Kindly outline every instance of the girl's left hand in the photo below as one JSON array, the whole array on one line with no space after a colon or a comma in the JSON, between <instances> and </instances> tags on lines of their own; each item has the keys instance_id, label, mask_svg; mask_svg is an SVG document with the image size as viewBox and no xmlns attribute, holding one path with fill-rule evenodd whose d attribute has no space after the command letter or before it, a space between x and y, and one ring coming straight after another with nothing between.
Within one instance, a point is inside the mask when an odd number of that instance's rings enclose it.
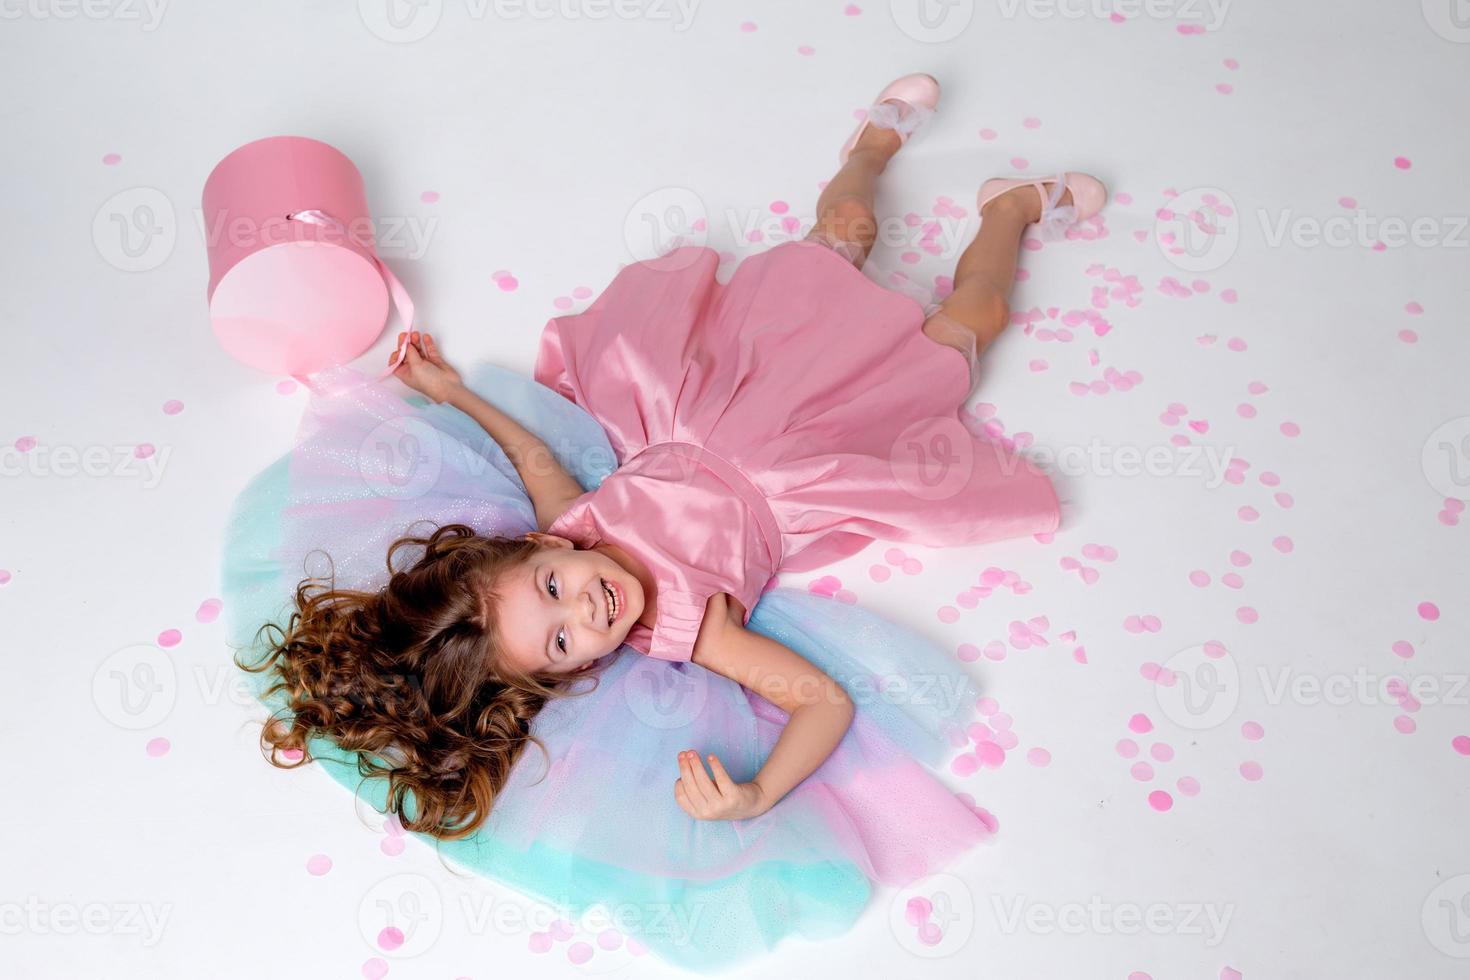
<instances>
[{"instance_id":1,"label":"girl's left hand","mask_svg":"<svg viewBox=\"0 0 1470 980\"><path fill-rule=\"evenodd\" d=\"M697 819L742 819L758 816L770 808L759 786L755 783L735 783L725 770L715 755L708 756L709 764L714 773L713 781L697 754L687 750L679 755L679 765L683 775L675 784L675 797L682 809Z\"/></svg>"}]
</instances>

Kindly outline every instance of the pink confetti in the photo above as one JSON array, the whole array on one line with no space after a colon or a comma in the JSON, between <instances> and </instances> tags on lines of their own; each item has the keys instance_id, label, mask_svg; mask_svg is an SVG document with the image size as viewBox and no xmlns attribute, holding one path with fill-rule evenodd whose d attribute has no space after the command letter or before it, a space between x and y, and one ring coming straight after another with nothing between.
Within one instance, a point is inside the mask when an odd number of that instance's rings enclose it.
<instances>
[{"instance_id":1,"label":"pink confetti","mask_svg":"<svg viewBox=\"0 0 1470 980\"><path fill-rule=\"evenodd\" d=\"M1176 785L1182 795L1193 797L1197 795L1200 790L1200 785L1197 779L1191 776L1184 776L1177 781Z\"/></svg>"},{"instance_id":2,"label":"pink confetti","mask_svg":"<svg viewBox=\"0 0 1470 980\"><path fill-rule=\"evenodd\" d=\"M1165 812L1172 808L1173 804L1173 798L1168 792L1161 790L1155 790L1149 794L1148 799L1149 805L1156 811L1161 812Z\"/></svg>"},{"instance_id":3,"label":"pink confetti","mask_svg":"<svg viewBox=\"0 0 1470 980\"><path fill-rule=\"evenodd\" d=\"M1438 619L1440 615L1440 611L1436 604L1427 601L1419 603L1417 610L1420 617L1428 621L1434 621Z\"/></svg>"},{"instance_id":4,"label":"pink confetti","mask_svg":"<svg viewBox=\"0 0 1470 980\"><path fill-rule=\"evenodd\" d=\"M1052 757L1049 751L1043 748L1037 747L1029 750L1027 754L1027 759L1030 764L1037 767L1045 767L1049 765Z\"/></svg>"},{"instance_id":5,"label":"pink confetti","mask_svg":"<svg viewBox=\"0 0 1470 980\"><path fill-rule=\"evenodd\" d=\"M1259 763L1252 761L1247 761L1240 765L1239 770L1242 777L1249 781L1257 781L1263 777L1263 769Z\"/></svg>"},{"instance_id":6,"label":"pink confetti","mask_svg":"<svg viewBox=\"0 0 1470 980\"><path fill-rule=\"evenodd\" d=\"M1242 724L1241 729L1242 736L1248 740L1257 741L1261 739L1264 735L1264 731L1263 726L1254 721L1247 721Z\"/></svg>"},{"instance_id":7,"label":"pink confetti","mask_svg":"<svg viewBox=\"0 0 1470 980\"><path fill-rule=\"evenodd\" d=\"M321 876L327 874L331 869L333 864L330 858L324 854L315 854L308 859L306 866L308 873L314 876Z\"/></svg>"},{"instance_id":8,"label":"pink confetti","mask_svg":"<svg viewBox=\"0 0 1470 980\"><path fill-rule=\"evenodd\" d=\"M1140 734L1144 734L1153 730L1153 725L1150 719L1144 713L1137 713L1131 717L1128 723L1128 728L1135 733Z\"/></svg>"},{"instance_id":9,"label":"pink confetti","mask_svg":"<svg viewBox=\"0 0 1470 980\"><path fill-rule=\"evenodd\" d=\"M156 641L160 647L169 648L177 645L182 640L182 634L177 629L168 629L159 634Z\"/></svg>"},{"instance_id":10,"label":"pink confetti","mask_svg":"<svg viewBox=\"0 0 1470 980\"><path fill-rule=\"evenodd\" d=\"M1403 156L1399 156L1394 159L1394 166L1401 170L1409 170L1413 164L1409 158Z\"/></svg>"},{"instance_id":11,"label":"pink confetti","mask_svg":"<svg viewBox=\"0 0 1470 980\"><path fill-rule=\"evenodd\" d=\"M170 741L166 738L160 737L152 738L146 745L145 750L148 756L156 758L167 754L171 747Z\"/></svg>"},{"instance_id":12,"label":"pink confetti","mask_svg":"<svg viewBox=\"0 0 1470 980\"><path fill-rule=\"evenodd\" d=\"M440 195L437 191L429 190L421 192L420 199L422 203L430 204L437 203L440 199Z\"/></svg>"},{"instance_id":13,"label":"pink confetti","mask_svg":"<svg viewBox=\"0 0 1470 980\"><path fill-rule=\"evenodd\" d=\"M1465 756L1470 756L1470 736L1460 735L1452 739L1451 744L1454 751L1459 754Z\"/></svg>"}]
</instances>

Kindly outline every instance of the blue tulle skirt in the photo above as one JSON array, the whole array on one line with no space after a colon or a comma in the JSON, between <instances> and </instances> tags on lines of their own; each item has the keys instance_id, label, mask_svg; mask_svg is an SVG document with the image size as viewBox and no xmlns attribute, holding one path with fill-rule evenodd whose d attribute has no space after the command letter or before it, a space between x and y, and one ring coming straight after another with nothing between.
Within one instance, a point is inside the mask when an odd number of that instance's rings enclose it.
<instances>
[{"instance_id":1,"label":"blue tulle skirt","mask_svg":"<svg viewBox=\"0 0 1470 980\"><path fill-rule=\"evenodd\" d=\"M858 708L851 728L821 767L760 817L738 821L695 821L673 797L680 750L717 754L734 780L751 780L781 734L786 712L728 679L696 665L648 658L625 646L595 679L580 679L582 696L551 701L532 724L550 756L529 745L487 821L469 838L450 842L423 837L449 861L550 904L573 920L595 909L659 957L696 972L715 973L770 950L787 934L819 941L845 932L868 905L875 883L903 885L948 866L996 829L992 817L965 794L950 791L934 775L966 741L979 693L963 665L926 639L873 613L801 590L769 590L753 609L748 628L785 644L843 684ZM336 588L375 590L387 583L387 546L405 535L426 536L442 523L465 523L484 533L518 536L536 528L534 510L513 464L477 423L456 408L401 395L398 382L372 383L352 369L338 368L336 395L312 393L294 447L250 481L234 503L226 534L223 580L228 642L247 664L259 659L257 631L267 622L288 623L295 586L306 577L335 578ZM469 373L466 384L543 440L584 489L594 488L618 463L597 420L565 398L518 372L486 364ZM386 812L386 781L362 779L355 754L317 737L307 749L335 780ZM272 676L244 674L270 713L284 710L285 696L265 697Z\"/></svg>"}]
</instances>

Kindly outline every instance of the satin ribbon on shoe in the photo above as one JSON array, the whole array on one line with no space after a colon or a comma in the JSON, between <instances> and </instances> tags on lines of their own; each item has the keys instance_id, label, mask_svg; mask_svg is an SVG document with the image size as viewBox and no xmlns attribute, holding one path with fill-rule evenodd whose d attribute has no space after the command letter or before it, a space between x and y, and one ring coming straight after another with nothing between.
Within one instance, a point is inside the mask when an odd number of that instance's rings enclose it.
<instances>
[{"instance_id":1,"label":"satin ribbon on shoe","mask_svg":"<svg viewBox=\"0 0 1470 980\"><path fill-rule=\"evenodd\" d=\"M1058 206L1060 199L1067 190L1065 173L1059 173L1044 200L1042 211L1037 223L1039 236L1044 240L1053 241L1065 237L1065 230L1077 222L1077 208L1073 205Z\"/></svg>"}]
</instances>

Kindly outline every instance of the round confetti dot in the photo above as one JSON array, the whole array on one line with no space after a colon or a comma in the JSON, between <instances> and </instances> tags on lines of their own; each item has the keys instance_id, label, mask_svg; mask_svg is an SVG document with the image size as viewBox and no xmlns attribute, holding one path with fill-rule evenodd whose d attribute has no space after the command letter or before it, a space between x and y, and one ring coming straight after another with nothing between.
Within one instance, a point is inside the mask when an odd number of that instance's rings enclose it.
<instances>
[{"instance_id":1,"label":"round confetti dot","mask_svg":"<svg viewBox=\"0 0 1470 980\"><path fill-rule=\"evenodd\" d=\"M1244 738L1248 740L1255 741L1260 740L1264 734L1264 729L1260 724L1254 721L1245 721L1241 727L1241 732Z\"/></svg>"},{"instance_id":2,"label":"round confetti dot","mask_svg":"<svg viewBox=\"0 0 1470 980\"><path fill-rule=\"evenodd\" d=\"M979 714L987 717L993 715L999 710L999 706L995 699L988 697L982 697L977 702L977 710Z\"/></svg>"},{"instance_id":3,"label":"round confetti dot","mask_svg":"<svg viewBox=\"0 0 1470 980\"><path fill-rule=\"evenodd\" d=\"M1294 548L1294 544L1291 538L1286 536L1277 536L1271 543L1279 552L1288 553L1292 552Z\"/></svg>"},{"instance_id":4,"label":"round confetti dot","mask_svg":"<svg viewBox=\"0 0 1470 980\"><path fill-rule=\"evenodd\" d=\"M428 204L437 203L440 199L440 195L437 191L427 190L421 193L420 198L421 202Z\"/></svg>"},{"instance_id":5,"label":"round confetti dot","mask_svg":"<svg viewBox=\"0 0 1470 980\"><path fill-rule=\"evenodd\" d=\"M1154 770L1148 762L1141 761L1134 764L1130 769L1130 773L1135 780L1140 781L1148 781L1152 779L1154 774Z\"/></svg>"},{"instance_id":6,"label":"round confetti dot","mask_svg":"<svg viewBox=\"0 0 1470 980\"><path fill-rule=\"evenodd\" d=\"M549 933L542 931L538 931L531 934L528 940L528 948L531 952L538 953L546 953L552 948L553 942Z\"/></svg>"},{"instance_id":7,"label":"round confetti dot","mask_svg":"<svg viewBox=\"0 0 1470 980\"><path fill-rule=\"evenodd\" d=\"M1151 756L1158 762L1168 762L1172 760L1175 754L1173 748L1169 744L1160 742L1152 745L1150 751Z\"/></svg>"},{"instance_id":8,"label":"round confetti dot","mask_svg":"<svg viewBox=\"0 0 1470 980\"><path fill-rule=\"evenodd\" d=\"M1238 509L1238 516L1240 520L1247 522L1256 521L1259 517L1259 512L1253 507L1247 505Z\"/></svg>"},{"instance_id":9,"label":"round confetti dot","mask_svg":"<svg viewBox=\"0 0 1470 980\"><path fill-rule=\"evenodd\" d=\"M575 965L580 965L586 963L592 956L594 951L588 943L579 941L570 945L567 950L567 959Z\"/></svg>"},{"instance_id":10,"label":"round confetti dot","mask_svg":"<svg viewBox=\"0 0 1470 980\"><path fill-rule=\"evenodd\" d=\"M1198 794L1200 790L1200 785L1197 779L1191 776L1184 776L1177 781L1176 785L1181 794L1192 797Z\"/></svg>"},{"instance_id":11,"label":"round confetti dot","mask_svg":"<svg viewBox=\"0 0 1470 980\"><path fill-rule=\"evenodd\" d=\"M368 980L381 980L389 973L389 964L381 958L374 957L365 961L361 968L361 975Z\"/></svg>"},{"instance_id":12,"label":"round confetti dot","mask_svg":"<svg viewBox=\"0 0 1470 980\"><path fill-rule=\"evenodd\" d=\"M1242 777L1249 781L1256 781L1262 778L1263 772L1261 765L1253 761L1247 761L1240 765L1239 770Z\"/></svg>"},{"instance_id":13,"label":"round confetti dot","mask_svg":"<svg viewBox=\"0 0 1470 980\"><path fill-rule=\"evenodd\" d=\"M182 637L180 631L173 629L163 631L159 634L156 641L159 646L166 648L175 646L181 641Z\"/></svg>"},{"instance_id":14,"label":"round confetti dot","mask_svg":"<svg viewBox=\"0 0 1470 980\"><path fill-rule=\"evenodd\" d=\"M984 741L978 743L974 752L974 757L981 768L997 769L1002 765L1005 759L1005 749L995 742Z\"/></svg>"},{"instance_id":15,"label":"round confetti dot","mask_svg":"<svg viewBox=\"0 0 1470 980\"><path fill-rule=\"evenodd\" d=\"M182 411L184 406L181 400L169 400L164 403L161 410L167 415L174 415L178 414Z\"/></svg>"},{"instance_id":16,"label":"round confetti dot","mask_svg":"<svg viewBox=\"0 0 1470 980\"><path fill-rule=\"evenodd\" d=\"M388 926L381 930L377 938L377 942L380 949L391 952L399 948L403 945L405 939L403 931L395 926Z\"/></svg>"},{"instance_id":17,"label":"round confetti dot","mask_svg":"<svg viewBox=\"0 0 1470 980\"><path fill-rule=\"evenodd\" d=\"M161 757L169 752L171 744L167 738L157 737L149 741L146 745L145 751L149 757Z\"/></svg>"},{"instance_id":18,"label":"round confetti dot","mask_svg":"<svg viewBox=\"0 0 1470 980\"><path fill-rule=\"evenodd\" d=\"M996 139L998 135L993 129L984 128L979 131L980 138L987 141L989 141Z\"/></svg>"},{"instance_id":19,"label":"round confetti dot","mask_svg":"<svg viewBox=\"0 0 1470 980\"><path fill-rule=\"evenodd\" d=\"M1454 751L1461 755L1470 756L1470 736L1460 735L1451 740L1451 745Z\"/></svg>"},{"instance_id":20,"label":"round confetti dot","mask_svg":"<svg viewBox=\"0 0 1470 980\"><path fill-rule=\"evenodd\" d=\"M210 598L201 603L195 614L196 621L203 623L213 622L218 617L223 605L222 601L216 598Z\"/></svg>"},{"instance_id":21,"label":"round confetti dot","mask_svg":"<svg viewBox=\"0 0 1470 980\"><path fill-rule=\"evenodd\" d=\"M1259 618L1259 614L1253 607L1247 606L1238 607L1236 614L1238 621L1244 624L1253 624L1257 622Z\"/></svg>"},{"instance_id":22,"label":"round confetti dot","mask_svg":"<svg viewBox=\"0 0 1470 980\"><path fill-rule=\"evenodd\" d=\"M1049 765L1051 761L1051 755L1049 751L1043 748L1037 747L1029 750L1027 754L1027 759L1030 764L1037 767L1045 767Z\"/></svg>"},{"instance_id":23,"label":"round confetti dot","mask_svg":"<svg viewBox=\"0 0 1470 980\"><path fill-rule=\"evenodd\" d=\"M1408 734L1412 734L1416 729L1417 725L1413 718L1407 715L1399 715L1394 720L1394 726L1399 733Z\"/></svg>"},{"instance_id":24,"label":"round confetti dot","mask_svg":"<svg viewBox=\"0 0 1470 980\"><path fill-rule=\"evenodd\" d=\"M405 842L403 838L390 836L383 839L379 845L380 850L384 855L392 857L400 855L405 850Z\"/></svg>"},{"instance_id":25,"label":"round confetti dot","mask_svg":"<svg viewBox=\"0 0 1470 980\"><path fill-rule=\"evenodd\" d=\"M797 53L803 56L809 56L815 54L815 48L808 45L802 45L797 48Z\"/></svg>"},{"instance_id":26,"label":"round confetti dot","mask_svg":"<svg viewBox=\"0 0 1470 980\"><path fill-rule=\"evenodd\" d=\"M1139 746L1132 739L1124 738L1118 741L1115 746L1118 755L1125 758L1131 758L1136 757L1139 751Z\"/></svg>"},{"instance_id":27,"label":"round confetti dot","mask_svg":"<svg viewBox=\"0 0 1470 980\"><path fill-rule=\"evenodd\" d=\"M12 579L12 575L8 570L0 569L0 586L8 584Z\"/></svg>"},{"instance_id":28,"label":"round confetti dot","mask_svg":"<svg viewBox=\"0 0 1470 980\"><path fill-rule=\"evenodd\" d=\"M308 859L306 866L308 873L314 876L321 876L327 874L331 869L333 865L331 860L327 855L321 854L315 854Z\"/></svg>"},{"instance_id":29,"label":"round confetti dot","mask_svg":"<svg viewBox=\"0 0 1470 980\"><path fill-rule=\"evenodd\" d=\"M1027 129L1038 129L1041 125L1041 119L1034 117L1027 117L1022 122L1023 127Z\"/></svg>"},{"instance_id":30,"label":"round confetti dot","mask_svg":"<svg viewBox=\"0 0 1470 980\"><path fill-rule=\"evenodd\" d=\"M1131 717L1128 724L1129 729L1135 733L1143 734L1153 730L1153 724L1145 714L1139 713Z\"/></svg>"},{"instance_id":31,"label":"round confetti dot","mask_svg":"<svg viewBox=\"0 0 1470 980\"><path fill-rule=\"evenodd\" d=\"M1155 790L1149 794L1148 799L1149 804L1155 811L1164 812L1172 808L1173 804L1173 798L1168 792L1161 790Z\"/></svg>"},{"instance_id":32,"label":"round confetti dot","mask_svg":"<svg viewBox=\"0 0 1470 980\"><path fill-rule=\"evenodd\" d=\"M1392 651L1398 656L1405 659L1411 658L1415 655L1415 650L1412 644L1404 640L1394 641L1391 647Z\"/></svg>"},{"instance_id":33,"label":"round confetti dot","mask_svg":"<svg viewBox=\"0 0 1470 980\"><path fill-rule=\"evenodd\" d=\"M757 25L753 22L746 21L740 24L740 30L747 33L757 31Z\"/></svg>"},{"instance_id":34,"label":"round confetti dot","mask_svg":"<svg viewBox=\"0 0 1470 980\"><path fill-rule=\"evenodd\" d=\"M1211 579L1209 575L1202 570L1194 570L1189 575L1189 581L1197 587L1204 587L1208 585Z\"/></svg>"},{"instance_id":35,"label":"round confetti dot","mask_svg":"<svg viewBox=\"0 0 1470 980\"><path fill-rule=\"evenodd\" d=\"M1403 156L1399 156L1394 159L1394 165L1397 169L1404 170L1409 170L1412 166L1412 161L1408 158Z\"/></svg>"},{"instance_id":36,"label":"round confetti dot","mask_svg":"<svg viewBox=\"0 0 1470 980\"><path fill-rule=\"evenodd\" d=\"M1418 336L1415 331L1408 329L1404 329L1399 331L1397 335L1400 340L1407 344L1415 344L1418 340Z\"/></svg>"},{"instance_id":37,"label":"round confetti dot","mask_svg":"<svg viewBox=\"0 0 1470 980\"><path fill-rule=\"evenodd\" d=\"M1427 601L1419 604L1417 608L1418 615L1426 621L1434 621L1438 619L1440 615L1440 611L1436 604Z\"/></svg>"}]
</instances>

